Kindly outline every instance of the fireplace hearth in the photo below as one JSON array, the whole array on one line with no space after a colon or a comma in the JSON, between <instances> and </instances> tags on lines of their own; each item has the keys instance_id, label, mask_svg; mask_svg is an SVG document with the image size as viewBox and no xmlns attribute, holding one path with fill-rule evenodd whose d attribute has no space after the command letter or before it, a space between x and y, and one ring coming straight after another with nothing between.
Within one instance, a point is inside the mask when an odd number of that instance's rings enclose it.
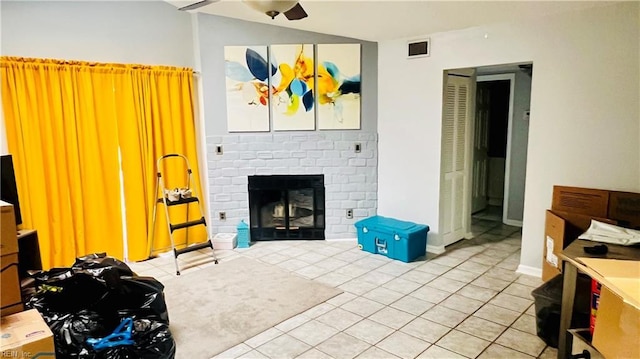
<instances>
[{"instance_id":1,"label":"fireplace hearth","mask_svg":"<svg viewBox=\"0 0 640 359\"><path fill-rule=\"evenodd\" d=\"M320 240L325 239L325 192L323 175L272 175L270 176L248 176L248 183L250 222L250 233L252 241L263 240L284 240L291 239Z\"/></svg>"}]
</instances>

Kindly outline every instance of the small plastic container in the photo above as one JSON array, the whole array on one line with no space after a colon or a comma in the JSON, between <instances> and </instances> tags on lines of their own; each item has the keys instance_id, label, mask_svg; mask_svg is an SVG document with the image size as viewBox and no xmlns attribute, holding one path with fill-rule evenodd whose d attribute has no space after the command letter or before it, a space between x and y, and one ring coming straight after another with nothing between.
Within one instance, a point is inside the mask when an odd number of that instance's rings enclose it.
<instances>
[{"instance_id":1,"label":"small plastic container","mask_svg":"<svg viewBox=\"0 0 640 359\"><path fill-rule=\"evenodd\" d=\"M390 258L400 260L404 262L410 262L426 254L427 235L429 231L429 226L382 216L373 216L359 221L354 224L357 230L358 244L360 249L371 253L384 255Z\"/></svg>"},{"instance_id":2,"label":"small plastic container","mask_svg":"<svg viewBox=\"0 0 640 359\"><path fill-rule=\"evenodd\" d=\"M234 233L217 233L213 239L213 243L214 249L235 249L237 242L237 235Z\"/></svg>"}]
</instances>

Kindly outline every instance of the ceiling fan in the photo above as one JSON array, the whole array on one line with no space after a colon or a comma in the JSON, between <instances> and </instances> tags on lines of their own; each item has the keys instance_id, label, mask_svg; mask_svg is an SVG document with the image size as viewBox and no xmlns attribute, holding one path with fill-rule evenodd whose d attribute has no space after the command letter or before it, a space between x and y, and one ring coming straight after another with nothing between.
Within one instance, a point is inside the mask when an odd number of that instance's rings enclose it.
<instances>
[{"instance_id":1,"label":"ceiling fan","mask_svg":"<svg viewBox=\"0 0 640 359\"><path fill-rule=\"evenodd\" d=\"M282 12L288 20L299 20L307 17L308 15L297 0L242 0L243 3L256 10L264 13L273 19ZM180 8L178 9L184 11L193 10L219 1L221 0L202 0Z\"/></svg>"}]
</instances>

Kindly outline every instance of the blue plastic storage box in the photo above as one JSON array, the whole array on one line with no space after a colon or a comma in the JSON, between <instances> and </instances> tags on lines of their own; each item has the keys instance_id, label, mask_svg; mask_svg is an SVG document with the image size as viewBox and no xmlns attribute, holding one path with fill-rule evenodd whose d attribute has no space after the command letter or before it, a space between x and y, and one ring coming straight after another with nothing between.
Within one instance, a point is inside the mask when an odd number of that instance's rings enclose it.
<instances>
[{"instance_id":1,"label":"blue plastic storage box","mask_svg":"<svg viewBox=\"0 0 640 359\"><path fill-rule=\"evenodd\" d=\"M427 234L429 230L429 226L406 221L401 221L396 219L380 216L374 216L359 221L355 223L357 230L358 244L359 248L371 253L384 255L390 258L400 260L404 262L410 262L417 258L426 254L426 250Z\"/></svg>"}]
</instances>

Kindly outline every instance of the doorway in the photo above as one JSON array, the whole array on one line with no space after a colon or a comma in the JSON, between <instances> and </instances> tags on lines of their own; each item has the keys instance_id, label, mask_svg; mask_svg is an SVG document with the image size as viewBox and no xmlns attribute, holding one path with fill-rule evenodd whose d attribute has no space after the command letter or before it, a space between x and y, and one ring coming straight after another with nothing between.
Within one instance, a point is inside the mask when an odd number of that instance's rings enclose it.
<instances>
[{"instance_id":1,"label":"doorway","mask_svg":"<svg viewBox=\"0 0 640 359\"><path fill-rule=\"evenodd\" d=\"M471 223L472 214L488 216L498 223L521 227L524 204L524 195L528 138L528 123L531 89L532 63L489 66L463 70L471 73L471 82L468 89L469 99L467 107L470 111L467 126L454 128L467 128L464 134L458 131L451 132L447 108L455 108L447 101L456 100L459 104L461 99L447 95L449 73L460 70L445 70L445 91L443 97L442 169L440 203L440 220L443 242L445 246L464 238L471 238L475 235ZM464 152L463 169L457 176L462 179L457 187L447 182L446 164L450 162L452 153L445 151L452 143L457 150L455 158ZM462 224L462 228L447 225L453 223ZM457 204L457 211L451 211L452 206ZM462 220L455 215L462 216Z\"/></svg>"},{"instance_id":2,"label":"doorway","mask_svg":"<svg viewBox=\"0 0 640 359\"><path fill-rule=\"evenodd\" d=\"M501 74L499 75L486 75L477 77L476 90L476 109L473 144L472 203L471 211L473 218L478 218L495 222L503 222L508 205L508 191L505 191L505 183L508 176L507 165L509 123L513 112L513 98L515 74Z\"/></svg>"}]
</instances>

